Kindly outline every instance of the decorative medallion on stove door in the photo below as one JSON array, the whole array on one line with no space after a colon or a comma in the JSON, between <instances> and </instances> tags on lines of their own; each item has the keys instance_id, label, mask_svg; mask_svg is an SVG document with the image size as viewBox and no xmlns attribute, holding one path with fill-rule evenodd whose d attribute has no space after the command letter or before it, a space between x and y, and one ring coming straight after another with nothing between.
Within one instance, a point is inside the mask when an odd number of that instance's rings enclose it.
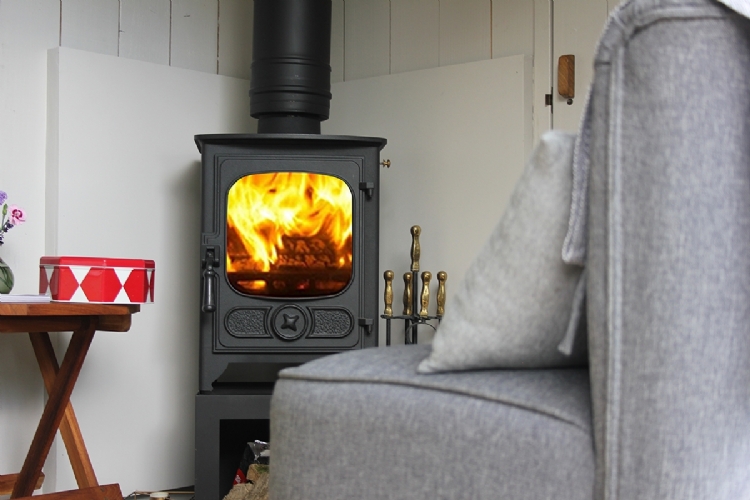
<instances>
[{"instance_id":1,"label":"decorative medallion on stove door","mask_svg":"<svg viewBox=\"0 0 750 500\"><path fill-rule=\"evenodd\" d=\"M271 321L273 330L276 335L283 340L294 340L302 336L307 329L309 322L305 313L301 308L295 305L287 305L280 308L274 313Z\"/></svg>"}]
</instances>

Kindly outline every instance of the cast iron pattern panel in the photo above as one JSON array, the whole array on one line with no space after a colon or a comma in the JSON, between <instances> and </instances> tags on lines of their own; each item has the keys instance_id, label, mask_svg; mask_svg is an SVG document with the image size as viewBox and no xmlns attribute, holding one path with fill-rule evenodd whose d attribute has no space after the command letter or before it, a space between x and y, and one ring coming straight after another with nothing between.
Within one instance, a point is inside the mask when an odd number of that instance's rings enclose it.
<instances>
[{"instance_id":1,"label":"cast iron pattern panel","mask_svg":"<svg viewBox=\"0 0 750 500\"><path fill-rule=\"evenodd\" d=\"M230 335L239 338L272 338L266 327L266 317L270 308L236 308L228 313L225 320L227 330Z\"/></svg>"},{"instance_id":2,"label":"cast iron pattern panel","mask_svg":"<svg viewBox=\"0 0 750 500\"><path fill-rule=\"evenodd\" d=\"M353 318L350 312L345 309L312 309L313 319L313 329L308 338L344 338L352 332L354 324Z\"/></svg>"}]
</instances>

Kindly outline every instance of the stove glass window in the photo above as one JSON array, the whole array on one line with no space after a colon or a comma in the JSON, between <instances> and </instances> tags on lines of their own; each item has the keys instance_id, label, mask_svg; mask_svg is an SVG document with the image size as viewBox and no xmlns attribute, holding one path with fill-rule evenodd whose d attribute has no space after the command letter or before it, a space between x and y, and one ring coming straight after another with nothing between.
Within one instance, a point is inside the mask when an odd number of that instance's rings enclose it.
<instances>
[{"instance_id":1,"label":"stove glass window","mask_svg":"<svg viewBox=\"0 0 750 500\"><path fill-rule=\"evenodd\" d=\"M238 292L250 295L277 297L314 297L334 294L343 290L352 279L352 214L353 194L345 182L335 176L302 172L272 172L247 175L239 179L228 191L227 212L226 270L229 281Z\"/></svg>"}]
</instances>

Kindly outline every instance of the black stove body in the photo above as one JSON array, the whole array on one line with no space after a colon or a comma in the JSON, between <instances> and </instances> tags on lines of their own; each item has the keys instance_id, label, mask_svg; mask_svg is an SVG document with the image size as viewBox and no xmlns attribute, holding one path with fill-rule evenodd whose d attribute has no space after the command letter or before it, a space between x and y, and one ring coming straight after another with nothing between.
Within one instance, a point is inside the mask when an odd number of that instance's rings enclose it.
<instances>
[{"instance_id":1,"label":"black stove body","mask_svg":"<svg viewBox=\"0 0 750 500\"><path fill-rule=\"evenodd\" d=\"M278 371L328 354L378 345L378 336L380 153L387 141L378 138L320 135L320 122L328 118L330 99L330 48L331 0L254 0L253 57L249 113L259 121L257 135L199 135L194 138L202 155L202 212L200 250L201 296L199 374L200 380L196 403L195 499L200 500L223 498L231 487L238 461L248 440L269 440L270 400Z\"/></svg>"},{"instance_id":2,"label":"black stove body","mask_svg":"<svg viewBox=\"0 0 750 500\"><path fill-rule=\"evenodd\" d=\"M202 202L201 267L202 277L200 339L200 391L209 391L230 363L300 363L325 354L377 345L379 213L379 152L385 143L385 139L309 134L254 134L250 135L204 135L195 137L202 154ZM238 217L260 219L258 233L268 233L268 219L254 215L269 207L255 205L234 207L234 190L255 177L262 179L260 194L272 199L280 197L278 185L268 183L270 178L310 175L339 186L349 214L351 229L346 238L347 265L338 268L322 242L330 238L320 234L304 236L283 235L285 249L274 249L281 257L296 261L264 272L252 263L244 269L231 269L252 258L253 251L242 245L251 237L239 237L237 228L243 221L231 222ZM305 204L315 186L304 186L300 201ZM320 212L313 206L314 214L302 212L303 224ZM279 210L290 210L286 205Z\"/></svg>"},{"instance_id":3,"label":"black stove body","mask_svg":"<svg viewBox=\"0 0 750 500\"><path fill-rule=\"evenodd\" d=\"M379 154L387 141L378 138L320 135L320 123L328 118L330 105L330 56L331 0L254 0L252 79L250 89L250 114L258 120L258 133L245 135L199 135L194 138L202 155L202 183L200 389L205 394L231 363L298 364L325 354L377 345L378 310Z\"/></svg>"}]
</instances>

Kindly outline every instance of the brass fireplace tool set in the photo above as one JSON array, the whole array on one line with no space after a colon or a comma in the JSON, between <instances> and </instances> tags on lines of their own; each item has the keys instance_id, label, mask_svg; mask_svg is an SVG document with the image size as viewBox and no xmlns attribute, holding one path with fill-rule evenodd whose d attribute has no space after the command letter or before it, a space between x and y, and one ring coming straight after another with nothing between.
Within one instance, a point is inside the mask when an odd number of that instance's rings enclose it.
<instances>
[{"instance_id":1,"label":"brass fireplace tool set","mask_svg":"<svg viewBox=\"0 0 750 500\"><path fill-rule=\"evenodd\" d=\"M420 226L416 225L410 229L412 237L410 271L404 273L403 315L393 316L393 285L394 273L391 269L384 272L385 287L384 296L385 307L381 318L386 319L386 345L391 345L391 320L404 320L404 326L405 344L416 344L418 340L418 326L426 325L436 330L437 326L429 322L436 320L438 325L444 314L446 296L445 285L447 278L447 273L443 271L437 272L438 287L436 299L437 307L435 316L430 316L428 312L430 297L430 284L432 277L432 273L425 271L421 273L422 284L420 293L418 294L418 281L420 266L419 260L421 252L419 238L421 231Z\"/></svg>"}]
</instances>

